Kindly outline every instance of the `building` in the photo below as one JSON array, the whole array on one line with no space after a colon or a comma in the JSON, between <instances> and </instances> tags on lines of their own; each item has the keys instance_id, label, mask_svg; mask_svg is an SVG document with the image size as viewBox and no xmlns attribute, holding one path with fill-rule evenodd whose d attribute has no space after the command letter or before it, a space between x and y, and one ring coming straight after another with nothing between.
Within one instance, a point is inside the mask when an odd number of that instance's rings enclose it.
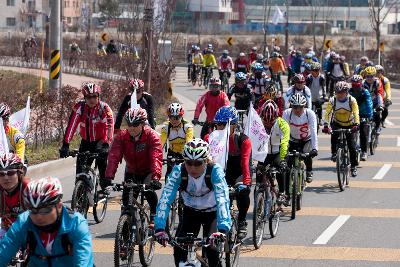
<instances>
[{"instance_id":1,"label":"building","mask_svg":"<svg viewBox=\"0 0 400 267\"><path fill-rule=\"evenodd\" d=\"M34 32L38 31L41 32L44 28L46 17L48 10L44 9L42 0L6 0L0 2L0 30L4 32L8 31L13 32L17 31L20 32L30 31Z\"/></svg>"},{"instance_id":2,"label":"building","mask_svg":"<svg viewBox=\"0 0 400 267\"><path fill-rule=\"evenodd\" d=\"M63 5L63 10L62 8L63 14L62 13L63 19L63 21L64 27L71 28L77 28L80 23L81 14L82 8L83 3L82 0L64 0L62 1Z\"/></svg>"}]
</instances>

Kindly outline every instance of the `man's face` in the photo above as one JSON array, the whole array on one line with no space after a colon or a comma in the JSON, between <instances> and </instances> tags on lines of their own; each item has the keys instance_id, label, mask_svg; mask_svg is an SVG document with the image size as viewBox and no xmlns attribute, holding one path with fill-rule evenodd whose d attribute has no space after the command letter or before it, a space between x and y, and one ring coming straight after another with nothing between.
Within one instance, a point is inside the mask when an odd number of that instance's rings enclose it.
<instances>
[{"instance_id":1,"label":"man's face","mask_svg":"<svg viewBox=\"0 0 400 267\"><path fill-rule=\"evenodd\" d=\"M360 62L361 65L364 66L366 65L368 61L364 59L363 58Z\"/></svg>"},{"instance_id":2,"label":"man's face","mask_svg":"<svg viewBox=\"0 0 400 267\"><path fill-rule=\"evenodd\" d=\"M302 82L298 82L300 83L295 83L294 85L297 90L300 90L304 89L304 84L306 83Z\"/></svg>"},{"instance_id":3,"label":"man's face","mask_svg":"<svg viewBox=\"0 0 400 267\"><path fill-rule=\"evenodd\" d=\"M141 123L128 124L128 125L127 129L131 136L134 137L135 137L141 134L142 130L143 130L144 124L143 122L139 122Z\"/></svg>"},{"instance_id":4,"label":"man's face","mask_svg":"<svg viewBox=\"0 0 400 267\"><path fill-rule=\"evenodd\" d=\"M5 190L9 192L16 188L19 182L18 175L18 170L16 169L10 169L6 170L0 171L0 186Z\"/></svg>"},{"instance_id":5,"label":"man's face","mask_svg":"<svg viewBox=\"0 0 400 267\"><path fill-rule=\"evenodd\" d=\"M141 99L143 94L143 87L142 87L138 89L137 88L136 93L137 99Z\"/></svg>"},{"instance_id":6,"label":"man's face","mask_svg":"<svg viewBox=\"0 0 400 267\"><path fill-rule=\"evenodd\" d=\"M30 217L34 225L39 226L45 226L50 225L56 222L57 218L57 209L59 214L61 211L61 203L56 204L58 205L54 205L46 207L41 208L36 210L37 209L31 209Z\"/></svg>"},{"instance_id":7,"label":"man's face","mask_svg":"<svg viewBox=\"0 0 400 267\"><path fill-rule=\"evenodd\" d=\"M301 116L303 114L304 110L304 106L294 106L292 107L293 113L297 116Z\"/></svg>"},{"instance_id":8,"label":"man's face","mask_svg":"<svg viewBox=\"0 0 400 267\"><path fill-rule=\"evenodd\" d=\"M367 75L366 77L366 81L371 84L371 82L372 84L374 80L374 76L372 75Z\"/></svg>"},{"instance_id":9,"label":"man's face","mask_svg":"<svg viewBox=\"0 0 400 267\"><path fill-rule=\"evenodd\" d=\"M216 129L219 130L224 130L226 126L226 123L216 123ZM236 124L231 123L230 126L230 135L233 134L236 127Z\"/></svg>"},{"instance_id":10,"label":"man's face","mask_svg":"<svg viewBox=\"0 0 400 267\"><path fill-rule=\"evenodd\" d=\"M206 161L202 160L185 160L185 166L188 173L191 177L195 178L199 178L204 172L206 168Z\"/></svg>"},{"instance_id":11,"label":"man's face","mask_svg":"<svg viewBox=\"0 0 400 267\"><path fill-rule=\"evenodd\" d=\"M90 94L86 96L85 97L86 104L91 108L95 107L99 102L99 96L96 92L95 94Z\"/></svg>"},{"instance_id":12,"label":"man's face","mask_svg":"<svg viewBox=\"0 0 400 267\"><path fill-rule=\"evenodd\" d=\"M312 70L311 73L314 78L318 76L319 74L319 70Z\"/></svg>"},{"instance_id":13,"label":"man's face","mask_svg":"<svg viewBox=\"0 0 400 267\"><path fill-rule=\"evenodd\" d=\"M5 117L1 118L3 119L3 126L6 127L9 125L9 117Z\"/></svg>"},{"instance_id":14,"label":"man's face","mask_svg":"<svg viewBox=\"0 0 400 267\"><path fill-rule=\"evenodd\" d=\"M347 92L345 91L340 91L342 92L337 92L335 93L336 97L339 101L341 101L345 100L345 99L347 96Z\"/></svg>"}]
</instances>

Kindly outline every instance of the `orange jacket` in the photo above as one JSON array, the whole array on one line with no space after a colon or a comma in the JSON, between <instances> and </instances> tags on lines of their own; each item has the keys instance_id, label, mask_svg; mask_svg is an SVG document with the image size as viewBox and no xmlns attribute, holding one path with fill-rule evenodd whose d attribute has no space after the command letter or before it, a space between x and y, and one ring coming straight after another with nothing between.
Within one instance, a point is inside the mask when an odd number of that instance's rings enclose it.
<instances>
[{"instance_id":1,"label":"orange jacket","mask_svg":"<svg viewBox=\"0 0 400 267\"><path fill-rule=\"evenodd\" d=\"M271 58L270 61L270 68L271 68L273 73L275 74L277 73L281 73L285 72L285 65L282 59L278 57L276 58Z\"/></svg>"}]
</instances>

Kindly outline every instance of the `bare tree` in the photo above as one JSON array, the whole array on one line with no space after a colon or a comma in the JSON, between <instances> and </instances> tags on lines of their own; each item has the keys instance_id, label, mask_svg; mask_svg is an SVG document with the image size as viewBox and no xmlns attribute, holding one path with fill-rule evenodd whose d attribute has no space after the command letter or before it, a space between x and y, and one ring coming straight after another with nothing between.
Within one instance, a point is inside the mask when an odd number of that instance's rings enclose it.
<instances>
[{"instance_id":1,"label":"bare tree","mask_svg":"<svg viewBox=\"0 0 400 267\"><path fill-rule=\"evenodd\" d=\"M371 26L374 32L375 32L376 40L376 50L378 53L381 40L381 32L380 27L390 11L395 5L399 4L399 0L384 1L386 0L368 0L368 2Z\"/></svg>"}]
</instances>

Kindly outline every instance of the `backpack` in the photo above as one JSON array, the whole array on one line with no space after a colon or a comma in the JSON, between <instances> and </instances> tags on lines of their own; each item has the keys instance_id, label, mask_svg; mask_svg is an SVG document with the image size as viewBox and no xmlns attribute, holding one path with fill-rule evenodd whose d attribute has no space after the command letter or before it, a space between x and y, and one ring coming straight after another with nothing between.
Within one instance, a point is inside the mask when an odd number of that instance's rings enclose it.
<instances>
[{"instance_id":1,"label":"backpack","mask_svg":"<svg viewBox=\"0 0 400 267\"><path fill-rule=\"evenodd\" d=\"M170 130L172 127L171 123L169 122L168 121L167 136L167 141L164 145L165 152L166 151L168 150L167 143L169 142L169 138ZM185 126L188 122L184 119L182 119L182 125L183 131L186 137L186 133Z\"/></svg>"},{"instance_id":2,"label":"backpack","mask_svg":"<svg viewBox=\"0 0 400 267\"><path fill-rule=\"evenodd\" d=\"M215 164L213 163L208 163L206 168L205 181L206 185L210 191L200 196L201 197L207 194L214 189L211 181L211 176L213 168ZM184 164L182 164L181 167L181 179L182 177L181 183L179 189L179 191L184 191L188 193L187 191L188 181L188 173Z\"/></svg>"}]
</instances>

